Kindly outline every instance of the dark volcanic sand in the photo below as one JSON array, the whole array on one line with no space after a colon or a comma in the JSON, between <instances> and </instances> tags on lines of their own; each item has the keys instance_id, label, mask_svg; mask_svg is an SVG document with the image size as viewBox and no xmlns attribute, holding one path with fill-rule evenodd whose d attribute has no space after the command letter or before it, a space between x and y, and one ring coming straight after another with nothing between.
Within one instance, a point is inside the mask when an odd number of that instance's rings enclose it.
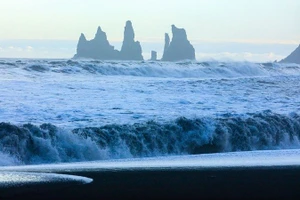
<instances>
[{"instance_id":1,"label":"dark volcanic sand","mask_svg":"<svg viewBox=\"0 0 300 200\"><path fill-rule=\"evenodd\" d=\"M257 168L219 168L197 169L175 169L135 170L120 170L80 172L70 172L70 174L88 177L94 179L92 183L84 185L37 185L29 187L11 188L4 188L0 189L0 199L87 199L85 200L94 199L268 199L300 199L300 167L263 167Z\"/></svg>"}]
</instances>

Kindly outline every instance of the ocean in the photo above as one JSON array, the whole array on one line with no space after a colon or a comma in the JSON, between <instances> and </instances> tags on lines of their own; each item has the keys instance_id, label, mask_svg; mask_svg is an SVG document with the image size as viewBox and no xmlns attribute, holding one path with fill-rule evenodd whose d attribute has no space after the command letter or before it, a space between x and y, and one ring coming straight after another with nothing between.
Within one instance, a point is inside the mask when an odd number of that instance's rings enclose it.
<instances>
[{"instance_id":1,"label":"ocean","mask_svg":"<svg viewBox=\"0 0 300 200\"><path fill-rule=\"evenodd\" d=\"M206 62L190 61L173 62L72 60L66 59L0 59L0 199L7 199L97 199L229 199L244 199L277 198L298 199L300 193L298 189L300 176L300 65L295 64L210 61Z\"/></svg>"},{"instance_id":2,"label":"ocean","mask_svg":"<svg viewBox=\"0 0 300 200\"><path fill-rule=\"evenodd\" d=\"M72 162L165 156L195 155L206 153L220 153L240 151L294 149L300 148L300 65L294 64L238 62L223 62L211 61L207 62L187 61L174 62L130 61L110 61L54 59L0 59L0 165L4 166L51 163Z\"/></svg>"}]
</instances>

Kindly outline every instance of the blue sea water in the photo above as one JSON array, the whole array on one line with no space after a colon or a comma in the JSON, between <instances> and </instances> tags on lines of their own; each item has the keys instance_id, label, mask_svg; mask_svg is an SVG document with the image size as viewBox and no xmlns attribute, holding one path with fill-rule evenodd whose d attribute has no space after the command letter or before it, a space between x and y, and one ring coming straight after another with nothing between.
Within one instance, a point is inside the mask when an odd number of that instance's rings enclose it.
<instances>
[{"instance_id":1,"label":"blue sea water","mask_svg":"<svg viewBox=\"0 0 300 200\"><path fill-rule=\"evenodd\" d=\"M186 61L177 62L121 61L30 59L1 59L0 67L0 165L36 164L136 158L166 156L243 151L290 149L300 149L300 65L293 64L236 62L208 62Z\"/></svg>"}]
</instances>

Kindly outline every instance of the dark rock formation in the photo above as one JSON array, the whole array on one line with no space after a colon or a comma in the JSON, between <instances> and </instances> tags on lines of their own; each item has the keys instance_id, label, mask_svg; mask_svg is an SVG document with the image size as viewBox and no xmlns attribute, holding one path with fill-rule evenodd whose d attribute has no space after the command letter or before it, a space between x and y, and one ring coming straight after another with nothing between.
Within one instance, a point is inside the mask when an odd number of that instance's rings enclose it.
<instances>
[{"instance_id":1,"label":"dark rock formation","mask_svg":"<svg viewBox=\"0 0 300 200\"><path fill-rule=\"evenodd\" d=\"M77 47L77 54L73 57L76 58L89 58L96 59L111 60L115 59L119 57L119 53L118 51L114 49L114 47L110 45L107 39L106 33L102 31L100 27L98 27L98 29L94 39L87 41L84 35L85 34L81 34Z\"/></svg>"},{"instance_id":2,"label":"dark rock formation","mask_svg":"<svg viewBox=\"0 0 300 200\"><path fill-rule=\"evenodd\" d=\"M107 39L106 33L102 31L99 26L94 39L89 41L85 39L87 38L82 33L79 39L77 47L77 53L73 58L88 58L104 60L143 60L142 49L140 43L134 41L134 32L131 21L127 21L126 24L124 34L124 39L121 51L115 50L113 46L110 45Z\"/></svg>"},{"instance_id":3,"label":"dark rock formation","mask_svg":"<svg viewBox=\"0 0 300 200\"><path fill-rule=\"evenodd\" d=\"M134 41L135 36L131 21L127 21L126 24L124 32L124 37L123 44L121 50L121 60L143 60L142 51L142 49L140 44L138 41Z\"/></svg>"},{"instance_id":4,"label":"dark rock formation","mask_svg":"<svg viewBox=\"0 0 300 200\"><path fill-rule=\"evenodd\" d=\"M165 44L163 56L162 60L165 61L169 61L188 60L195 60L195 50L188 40L187 37L186 31L184 29L180 29L175 26L176 25L172 25L172 31L173 37L171 42L168 34L165 34Z\"/></svg>"},{"instance_id":5,"label":"dark rock formation","mask_svg":"<svg viewBox=\"0 0 300 200\"><path fill-rule=\"evenodd\" d=\"M157 52L155 51L151 51L151 59L149 60L153 61L157 61Z\"/></svg>"},{"instance_id":6,"label":"dark rock formation","mask_svg":"<svg viewBox=\"0 0 300 200\"><path fill-rule=\"evenodd\" d=\"M79 39L77 47L77 52L73 58L88 58L104 60L143 60L141 44L137 41L135 41L135 35L133 27L131 21L127 21L124 32L124 38L121 50L119 51L114 49L114 47L110 45L105 32L104 33L99 26L95 36L93 40L88 41L82 33ZM172 25L172 33L173 35L171 43L170 38L166 32L165 37L165 42L164 51L162 59L164 61L193 60L195 60L195 50L188 40L187 37L186 30L178 28L174 25ZM157 53L153 51L151 54L151 60L157 60Z\"/></svg>"},{"instance_id":7,"label":"dark rock formation","mask_svg":"<svg viewBox=\"0 0 300 200\"><path fill-rule=\"evenodd\" d=\"M88 50L89 49L88 46L88 41L87 41L85 36L82 32L78 42L77 47L77 54L73 57L76 57L78 55L82 55L83 57L87 56Z\"/></svg>"},{"instance_id":8,"label":"dark rock formation","mask_svg":"<svg viewBox=\"0 0 300 200\"><path fill-rule=\"evenodd\" d=\"M279 62L286 63L295 63L300 64L300 46L299 44L298 48L295 49L289 56Z\"/></svg>"},{"instance_id":9,"label":"dark rock formation","mask_svg":"<svg viewBox=\"0 0 300 200\"><path fill-rule=\"evenodd\" d=\"M164 53L163 57L165 57L165 55L170 45L170 38L168 33L165 33L165 40Z\"/></svg>"}]
</instances>

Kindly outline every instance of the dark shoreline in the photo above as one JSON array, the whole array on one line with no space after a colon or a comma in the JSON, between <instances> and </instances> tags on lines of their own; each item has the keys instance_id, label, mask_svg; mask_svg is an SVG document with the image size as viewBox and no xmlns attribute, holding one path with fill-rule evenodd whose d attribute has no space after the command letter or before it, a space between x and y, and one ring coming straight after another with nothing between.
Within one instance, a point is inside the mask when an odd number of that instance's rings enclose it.
<instances>
[{"instance_id":1,"label":"dark shoreline","mask_svg":"<svg viewBox=\"0 0 300 200\"><path fill-rule=\"evenodd\" d=\"M77 171L64 173L86 177L94 179L92 183L83 185L79 184L64 185L50 184L43 184L17 188L0 188L0 199L22 199L26 198L31 199L298 199L300 196L300 166L286 166L282 167L236 167L232 168L180 169L156 169L114 170L92 171Z\"/></svg>"}]
</instances>

